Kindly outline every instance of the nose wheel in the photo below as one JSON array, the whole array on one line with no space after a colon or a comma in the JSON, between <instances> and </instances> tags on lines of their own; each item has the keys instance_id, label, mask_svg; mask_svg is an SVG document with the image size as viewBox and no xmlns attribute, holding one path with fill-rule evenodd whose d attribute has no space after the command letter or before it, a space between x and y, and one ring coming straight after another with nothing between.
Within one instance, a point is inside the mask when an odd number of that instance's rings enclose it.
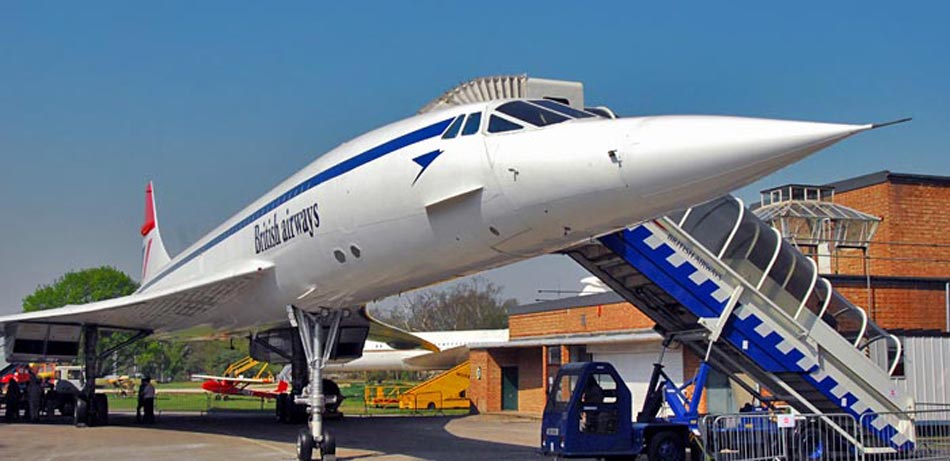
<instances>
[{"instance_id":1,"label":"nose wheel","mask_svg":"<svg viewBox=\"0 0 950 461\"><path fill-rule=\"evenodd\" d=\"M323 426L323 417L326 407L326 401L323 390L322 370L333 353L333 349L338 340L342 315L341 311L325 311L317 313L306 312L294 306L288 306L287 310L291 325L297 328L309 368L308 384L301 395L295 398L295 403L307 405L310 417L307 427L298 432L296 444L298 461L313 461L315 451L319 453L319 461L336 461L336 446L335 439ZM325 327L327 337L323 338Z\"/></svg>"},{"instance_id":2,"label":"nose wheel","mask_svg":"<svg viewBox=\"0 0 950 461\"><path fill-rule=\"evenodd\" d=\"M322 461L336 461L336 445L335 440L332 435L328 432L323 433L322 441L317 442L311 434L309 429L304 428L298 432L297 443L297 457L298 461L310 461L314 459L313 454L316 449L321 457L317 458Z\"/></svg>"}]
</instances>

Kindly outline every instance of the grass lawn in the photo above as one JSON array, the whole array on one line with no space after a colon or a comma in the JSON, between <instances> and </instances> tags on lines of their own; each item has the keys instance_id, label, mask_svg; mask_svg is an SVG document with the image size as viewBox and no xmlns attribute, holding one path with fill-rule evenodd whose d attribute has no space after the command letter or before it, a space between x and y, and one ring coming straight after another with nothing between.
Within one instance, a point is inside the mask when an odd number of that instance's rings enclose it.
<instances>
[{"instance_id":1,"label":"grass lawn","mask_svg":"<svg viewBox=\"0 0 950 461\"><path fill-rule=\"evenodd\" d=\"M175 389L191 390L200 387L200 382L185 382L181 383L169 383L156 385L158 391L155 404L156 411L191 411L195 412L229 410L274 412L274 401L264 399L263 406L260 398L241 396L216 396L212 394L191 392L185 393L176 393ZM377 408L365 405L363 401L365 384L361 382L339 382L341 391L345 398L340 409L345 414L355 415L359 414L370 415L394 415L429 414L434 413L429 411L414 412L395 408ZM134 394L128 397L123 397L117 394L108 394L110 410L135 411L137 399ZM469 410L446 410L441 414L454 415L467 414ZM386 385L396 384L409 386L413 383L386 383Z\"/></svg>"}]
</instances>

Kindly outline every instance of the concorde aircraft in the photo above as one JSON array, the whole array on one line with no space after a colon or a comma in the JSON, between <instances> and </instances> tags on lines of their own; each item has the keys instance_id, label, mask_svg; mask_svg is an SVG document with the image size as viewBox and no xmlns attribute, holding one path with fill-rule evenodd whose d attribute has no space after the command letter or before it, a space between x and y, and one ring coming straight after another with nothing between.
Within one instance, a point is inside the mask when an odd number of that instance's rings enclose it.
<instances>
[{"instance_id":1,"label":"concorde aircraft","mask_svg":"<svg viewBox=\"0 0 950 461\"><path fill-rule=\"evenodd\" d=\"M312 408L309 425L297 438L299 458L308 460L316 447L323 459L334 459L334 438L322 428L322 366L357 359L368 336L399 348L435 347L426 340L378 323L365 311L366 302L556 251L658 215L718 197L875 125L820 123L723 116L651 116L616 118L607 108L585 110L581 84L514 76L476 79L447 92L415 115L359 136L322 155L173 258L163 246L152 185L147 188L141 289L127 297L39 312L1 317L10 358L76 358L82 336L87 378L95 375L97 338L101 329L123 329L137 332L133 339L149 335L195 337L248 336L252 351L281 354L293 362L295 373L312 384L295 391L297 403ZM88 379L81 404L77 405L77 423L100 421L107 410Z\"/></svg>"}]
</instances>

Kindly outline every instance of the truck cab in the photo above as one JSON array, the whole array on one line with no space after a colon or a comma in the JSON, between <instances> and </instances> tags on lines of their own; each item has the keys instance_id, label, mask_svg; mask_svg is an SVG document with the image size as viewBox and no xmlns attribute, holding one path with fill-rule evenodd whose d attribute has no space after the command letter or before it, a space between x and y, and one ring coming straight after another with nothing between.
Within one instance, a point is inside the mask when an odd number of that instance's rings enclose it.
<instances>
[{"instance_id":1,"label":"truck cab","mask_svg":"<svg viewBox=\"0 0 950 461\"><path fill-rule=\"evenodd\" d=\"M540 451L544 454L561 458L592 458L631 459L646 453L651 461L683 461L685 457L685 448L689 435L689 428L686 424L672 423L656 418L646 422L633 422L630 392L618 373L611 364L602 362L578 362L564 365L559 371L550 391L543 415Z\"/></svg>"}]
</instances>

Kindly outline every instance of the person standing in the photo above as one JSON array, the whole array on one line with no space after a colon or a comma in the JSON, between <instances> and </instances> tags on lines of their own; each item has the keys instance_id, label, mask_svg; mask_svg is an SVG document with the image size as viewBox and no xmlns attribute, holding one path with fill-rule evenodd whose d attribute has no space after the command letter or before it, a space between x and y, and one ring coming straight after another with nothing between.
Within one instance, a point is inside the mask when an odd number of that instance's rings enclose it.
<instances>
[{"instance_id":1,"label":"person standing","mask_svg":"<svg viewBox=\"0 0 950 461\"><path fill-rule=\"evenodd\" d=\"M152 424L155 422L154 415L154 403L156 392L154 386L152 385L149 377L145 377L142 381L140 392L142 400L143 416L143 422L146 424Z\"/></svg>"},{"instance_id":2,"label":"person standing","mask_svg":"<svg viewBox=\"0 0 950 461\"><path fill-rule=\"evenodd\" d=\"M42 389L38 377L32 369L29 369L29 379L26 390L28 406L28 420L31 422L38 422L42 397Z\"/></svg>"},{"instance_id":3,"label":"person standing","mask_svg":"<svg viewBox=\"0 0 950 461\"><path fill-rule=\"evenodd\" d=\"M19 385L14 377L10 377L7 384L7 388L5 394L5 403L6 411L5 418L6 422L11 423L15 421L19 418L19 406L20 394L21 394Z\"/></svg>"},{"instance_id":4,"label":"person standing","mask_svg":"<svg viewBox=\"0 0 950 461\"><path fill-rule=\"evenodd\" d=\"M142 412L144 404L143 396L146 386L146 378L143 378L140 384L137 394L136 419L136 423L142 423Z\"/></svg>"}]
</instances>

